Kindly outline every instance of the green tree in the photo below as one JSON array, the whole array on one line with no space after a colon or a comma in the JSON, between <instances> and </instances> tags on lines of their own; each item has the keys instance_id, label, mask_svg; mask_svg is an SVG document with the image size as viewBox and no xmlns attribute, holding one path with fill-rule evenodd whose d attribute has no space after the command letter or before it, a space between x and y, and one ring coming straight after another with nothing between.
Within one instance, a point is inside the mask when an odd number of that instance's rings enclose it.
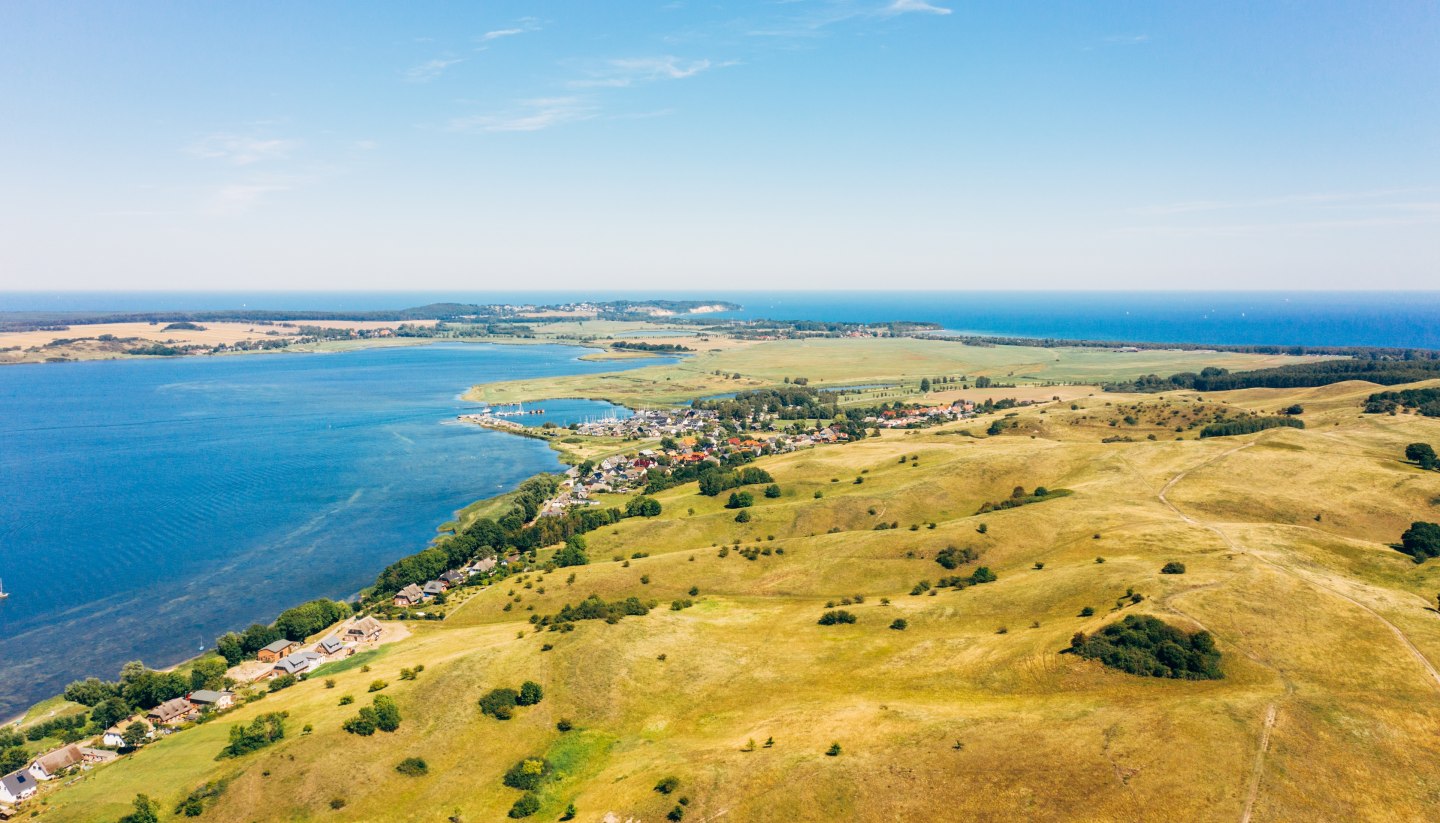
<instances>
[{"instance_id":1,"label":"green tree","mask_svg":"<svg viewBox=\"0 0 1440 823\"><path fill-rule=\"evenodd\" d=\"M137 748L145 743L148 738L149 732L149 728L142 722L137 720L128 725L122 732L121 737L126 747L132 749Z\"/></svg>"},{"instance_id":2,"label":"green tree","mask_svg":"<svg viewBox=\"0 0 1440 823\"><path fill-rule=\"evenodd\" d=\"M554 561L557 567L567 567L584 565L588 564L588 556L585 551L586 547L586 542L583 536L576 534L567 538L564 547L555 554Z\"/></svg>"},{"instance_id":3,"label":"green tree","mask_svg":"<svg viewBox=\"0 0 1440 823\"><path fill-rule=\"evenodd\" d=\"M225 657L213 654L204 656L194 661L190 675L190 682L191 690L208 689L219 689L223 687L225 674L228 667Z\"/></svg>"},{"instance_id":4,"label":"green tree","mask_svg":"<svg viewBox=\"0 0 1440 823\"><path fill-rule=\"evenodd\" d=\"M159 819L158 815L159 805L145 794L137 794L133 802L133 812L120 818L118 823L158 823Z\"/></svg>"},{"instance_id":5,"label":"green tree","mask_svg":"<svg viewBox=\"0 0 1440 823\"><path fill-rule=\"evenodd\" d=\"M775 499L781 497L782 491L778 484L770 484L764 488L764 496L769 499Z\"/></svg>"},{"instance_id":6,"label":"green tree","mask_svg":"<svg viewBox=\"0 0 1440 823\"><path fill-rule=\"evenodd\" d=\"M527 680L522 685L516 700L517 705L524 706L529 706L538 704L543 698L543 689L539 684L532 681Z\"/></svg>"},{"instance_id":7,"label":"green tree","mask_svg":"<svg viewBox=\"0 0 1440 823\"><path fill-rule=\"evenodd\" d=\"M754 499L750 492L732 492L725 506L726 508L733 509L747 508L753 505Z\"/></svg>"},{"instance_id":8,"label":"green tree","mask_svg":"<svg viewBox=\"0 0 1440 823\"><path fill-rule=\"evenodd\" d=\"M1437 456L1433 447L1425 443L1412 443L1406 447L1405 454L1407 460L1414 462L1427 470L1437 468Z\"/></svg>"},{"instance_id":9,"label":"green tree","mask_svg":"<svg viewBox=\"0 0 1440 823\"><path fill-rule=\"evenodd\" d=\"M533 793L527 793L515 801L508 813L508 816L513 819L518 819L530 816L539 811L541 803L538 797Z\"/></svg>"},{"instance_id":10,"label":"green tree","mask_svg":"<svg viewBox=\"0 0 1440 823\"><path fill-rule=\"evenodd\" d=\"M919 387L921 392L924 393L931 391L931 381L927 378L922 378Z\"/></svg>"},{"instance_id":11,"label":"green tree","mask_svg":"<svg viewBox=\"0 0 1440 823\"><path fill-rule=\"evenodd\" d=\"M377 695L373 701L375 713L375 724L377 729L387 732L394 732L399 728L401 721L401 716L397 705L393 699L385 695Z\"/></svg>"},{"instance_id":12,"label":"green tree","mask_svg":"<svg viewBox=\"0 0 1440 823\"><path fill-rule=\"evenodd\" d=\"M479 699L479 703L482 713L500 720L509 720L513 715L514 709L518 703L518 694L514 689L506 688L497 688L491 690Z\"/></svg>"},{"instance_id":13,"label":"green tree","mask_svg":"<svg viewBox=\"0 0 1440 823\"><path fill-rule=\"evenodd\" d=\"M90 718L92 725L98 730L104 730L114 725L129 716L131 712L131 707L121 699L117 697L111 697L96 705L91 711Z\"/></svg>"}]
</instances>

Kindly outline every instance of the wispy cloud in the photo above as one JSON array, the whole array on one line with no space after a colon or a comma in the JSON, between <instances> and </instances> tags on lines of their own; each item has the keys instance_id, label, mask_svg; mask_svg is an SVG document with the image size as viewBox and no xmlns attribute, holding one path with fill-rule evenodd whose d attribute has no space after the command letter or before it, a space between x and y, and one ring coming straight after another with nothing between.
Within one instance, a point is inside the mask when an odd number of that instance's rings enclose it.
<instances>
[{"instance_id":1,"label":"wispy cloud","mask_svg":"<svg viewBox=\"0 0 1440 823\"><path fill-rule=\"evenodd\" d=\"M481 133L528 132L538 131L564 124L594 118L598 111L596 107L577 97L556 97L552 98L537 98L519 101L515 107L506 111L472 115L453 119L448 125L450 131Z\"/></svg>"},{"instance_id":2,"label":"wispy cloud","mask_svg":"<svg viewBox=\"0 0 1440 823\"><path fill-rule=\"evenodd\" d=\"M614 59L605 62L602 66L589 72L590 77L570 82L571 86L576 88L599 87L626 87L640 83L667 80L686 79L711 69L735 65L734 62L716 63L707 59L686 60L675 56Z\"/></svg>"},{"instance_id":3,"label":"wispy cloud","mask_svg":"<svg viewBox=\"0 0 1440 823\"><path fill-rule=\"evenodd\" d=\"M464 58L435 58L407 69L402 73L406 80L417 83L427 82L440 76L450 67L459 63L464 62Z\"/></svg>"},{"instance_id":4,"label":"wispy cloud","mask_svg":"<svg viewBox=\"0 0 1440 823\"><path fill-rule=\"evenodd\" d=\"M890 16L908 13L922 13L940 15L948 15L952 13L952 9L933 5L923 0L894 0L884 9L883 14Z\"/></svg>"},{"instance_id":5,"label":"wispy cloud","mask_svg":"<svg viewBox=\"0 0 1440 823\"><path fill-rule=\"evenodd\" d=\"M487 42L506 37L513 36L525 33L526 29L512 28L490 31L485 33L477 39L481 42Z\"/></svg>"},{"instance_id":6,"label":"wispy cloud","mask_svg":"<svg viewBox=\"0 0 1440 823\"><path fill-rule=\"evenodd\" d=\"M1138 45L1150 42L1150 36L1147 34L1136 34L1134 35L1116 35L1105 38L1105 43L1109 45Z\"/></svg>"},{"instance_id":7,"label":"wispy cloud","mask_svg":"<svg viewBox=\"0 0 1440 823\"><path fill-rule=\"evenodd\" d=\"M209 135L191 144L186 151L199 158L220 160L236 165L248 165L270 160L285 159L299 144L298 140L273 138L260 138L230 134L217 133Z\"/></svg>"}]
</instances>

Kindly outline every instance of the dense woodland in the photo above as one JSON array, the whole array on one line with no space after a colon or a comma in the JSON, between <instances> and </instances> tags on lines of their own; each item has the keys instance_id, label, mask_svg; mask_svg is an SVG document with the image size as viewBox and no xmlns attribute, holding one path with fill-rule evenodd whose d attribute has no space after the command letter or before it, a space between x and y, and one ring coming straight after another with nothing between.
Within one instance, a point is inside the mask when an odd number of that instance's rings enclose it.
<instances>
[{"instance_id":1,"label":"dense woodland","mask_svg":"<svg viewBox=\"0 0 1440 823\"><path fill-rule=\"evenodd\" d=\"M1364 409L1365 413L1395 413L1401 409L1413 409L1423 416L1440 417L1440 388L1419 388L1375 393L1368 397Z\"/></svg>"},{"instance_id":2,"label":"dense woodland","mask_svg":"<svg viewBox=\"0 0 1440 823\"><path fill-rule=\"evenodd\" d=\"M1432 356L1407 359L1361 359L1331 360L1236 372L1210 366L1198 373L1184 372L1165 378L1152 374L1131 381L1107 384L1102 388L1114 392L1143 392L1150 393L1183 389L1202 391L1221 391L1250 388L1289 388L1322 386L1352 380L1359 380L1385 385L1393 385L1440 378L1440 359L1433 359L1437 352L1420 352L1415 354Z\"/></svg>"},{"instance_id":3,"label":"dense woodland","mask_svg":"<svg viewBox=\"0 0 1440 823\"><path fill-rule=\"evenodd\" d=\"M1219 665L1221 656L1208 632L1200 631L1188 634L1154 617L1146 615L1127 615L1122 621L1108 625L1092 636L1077 632L1072 640L1071 651L1084 658L1098 660L1106 666L1137 675L1191 680L1223 678Z\"/></svg>"}]
</instances>

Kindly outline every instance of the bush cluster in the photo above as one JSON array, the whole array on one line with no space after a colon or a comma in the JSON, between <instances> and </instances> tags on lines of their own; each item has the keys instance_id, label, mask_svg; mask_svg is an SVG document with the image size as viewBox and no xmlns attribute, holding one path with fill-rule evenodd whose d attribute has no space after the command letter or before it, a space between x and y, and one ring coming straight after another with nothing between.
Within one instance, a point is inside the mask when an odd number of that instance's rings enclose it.
<instances>
[{"instance_id":1,"label":"bush cluster","mask_svg":"<svg viewBox=\"0 0 1440 823\"><path fill-rule=\"evenodd\" d=\"M1095 634L1087 637L1084 633L1075 633L1070 649L1083 658L1098 660L1106 666L1137 675L1181 679L1219 679L1224 676L1219 667L1221 654L1215 647L1211 635L1203 630L1188 634L1152 616L1144 615L1128 615L1122 621L1108 625Z\"/></svg>"}]
</instances>

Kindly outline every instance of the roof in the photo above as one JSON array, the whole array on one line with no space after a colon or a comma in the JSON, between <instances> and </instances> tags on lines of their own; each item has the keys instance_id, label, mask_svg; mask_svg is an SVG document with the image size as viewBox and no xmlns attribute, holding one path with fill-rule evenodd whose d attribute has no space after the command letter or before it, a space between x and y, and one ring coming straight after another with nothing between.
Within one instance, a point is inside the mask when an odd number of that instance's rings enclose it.
<instances>
[{"instance_id":1,"label":"roof","mask_svg":"<svg viewBox=\"0 0 1440 823\"><path fill-rule=\"evenodd\" d=\"M345 645L339 637L331 636L323 639L318 645L321 649L328 653L341 649Z\"/></svg>"},{"instance_id":2,"label":"roof","mask_svg":"<svg viewBox=\"0 0 1440 823\"><path fill-rule=\"evenodd\" d=\"M262 651L270 651L276 653L280 653L284 651L288 648L294 645L295 641L281 638L263 647Z\"/></svg>"},{"instance_id":3,"label":"roof","mask_svg":"<svg viewBox=\"0 0 1440 823\"><path fill-rule=\"evenodd\" d=\"M79 746L71 744L48 753L38 758L35 762L48 774L53 774L81 762L83 758Z\"/></svg>"},{"instance_id":4,"label":"roof","mask_svg":"<svg viewBox=\"0 0 1440 823\"><path fill-rule=\"evenodd\" d=\"M283 658L275 663L274 669L283 671L292 674L304 671L317 662L321 661L321 656L311 651L300 651Z\"/></svg>"},{"instance_id":5,"label":"roof","mask_svg":"<svg viewBox=\"0 0 1440 823\"><path fill-rule=\"evenodd\" d=\"M23 769L3 776L0 782L9 793L17 798L26 793L35 792L37 785L34 778Z\"/></svg>"},{"instance_id":6,"label":"roof","mask_svg":"<svg viewBox=\"0 0 1440 823\"><path fill-rule=\"evenodd\" d=\"M80 747L81 755L85 758L94 760L107 761L117 759L119 756L117 752L111 750L86 747Z\"/></svg>"},{"instance_id":7,"label":"roof","mask_svg":"<svg viewBox=\"0 0 1440 823\"><path fill-rule=\"evenodd\" d=\"M348 634L354 634L367 635L380 632L382 628L378 621L368 615L357 620L345 629Z\"/></svg>"},{"instance_id":8,"label":"roof","mask_svg":"<svg viewBox=\"0 0 1440 823\"><path fill-rule=\"evenodd\" d=\"M463 582L465 578L463 574L456 570L450 570L441 575L440 579L455 583Z\"/></svg>"},{"instance_id":9,"label":"roof","mask_svg":"<svg viewBox=\"0 0 1440 823\"><path fill-rule=\"evenodd\" d=\"M396 595L397 598L405 598L413 601L423 596L423 592L418 586L412 583L401 589Z\"/></svg>"},{"instance_id":10,"label":"roof","mask_svg":"<svg viewBox=\"0 0 1440 823\"><path fill-rule=\"evenodd\" d=\"M188 713L193 709L187 698L179 697L162 703L149 711L148 715L160 718L162 722Z\"/></svg>"},{"instance_id":11,"label":"roof","mask_svg":"<svg viewBox=\"0 0 1440 823\"><path fill-rule=\"evenodd\" d=\"M424 594L434 594L443 593L445 586L440 580L433 580L426 583L423 590Z\"/></svg>"},{"instance_id":12,"label":"roof","mask_svg":"<svg viewBox=\"0 0 1440 823\"><path fill-rule=\"evenodd\" d=\"M217 703L225 697L233 697L233 693L226 691L221 691L202 689L193 692L189 698L190 702L195 703L205 703L210 704Z\"/></svg>"}]
</instances>

